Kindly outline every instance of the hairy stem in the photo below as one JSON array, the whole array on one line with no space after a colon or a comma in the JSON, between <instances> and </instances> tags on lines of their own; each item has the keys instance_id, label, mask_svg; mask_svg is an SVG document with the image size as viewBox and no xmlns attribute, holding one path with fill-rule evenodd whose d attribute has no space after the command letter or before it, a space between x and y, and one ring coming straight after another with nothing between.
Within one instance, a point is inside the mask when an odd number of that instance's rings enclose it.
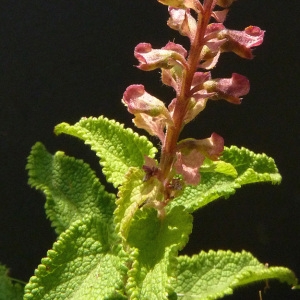
<instances>
[{"instance_id":1,"label":"hairy stem","mask_svg":"<svg viewBox=\"0 0 300 300\"><path fill-rule=\"evenodd\" d=\"M191 45L186 69L183 73L182 83L180 92L177 96L177 99L173 115L173 126L167 125L165 140L163 144L160 163L161 177L162 182L164 182L165 187L168 186L173 176L172 167L176 157L176 146L180 133L184 126L183 122L187 109L190 96L191 87L194 74L197 70L200 58L200 54L204 44L204 38L206 29L208 25L215 2L214 0L206 0L203 5L203 10L198 15L197 31L194 39ZM168 202L167 195L166 196L165 202Z\"/></svg>"}]
</instances>

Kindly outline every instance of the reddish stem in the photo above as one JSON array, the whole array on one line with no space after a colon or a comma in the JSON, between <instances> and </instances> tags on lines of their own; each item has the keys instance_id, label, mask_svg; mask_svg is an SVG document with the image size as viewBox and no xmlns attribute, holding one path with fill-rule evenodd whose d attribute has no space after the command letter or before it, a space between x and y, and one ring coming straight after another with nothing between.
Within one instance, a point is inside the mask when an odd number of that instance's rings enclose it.
<instances>
[{"instance_id":1,"label":"reddish stem","mask_svg":"<svg viewBox=\"0 0 300 300\"><path fill-rule=\"evenodd\" d=\"M203 9L198 15L197 31L189 52L189 56L187 62L187 67L183 74L182 83L180 92L177 96L177 99L173 114L173 126L167 125L165 140L162 148L162 152L160 162L160 178L164 183L165 187L168 186L173 176L172 167L175 160L177 142L181 131L184 125L183 122L187 109L188 103L190 96L191 87L194 74L197 70L200 58L200 54L204 44L204 38L207 26L208 26L212 11L215 5L215 0L204 0ZM169 200L166 195L165 203Z\"/></svg>"}]
</instances>

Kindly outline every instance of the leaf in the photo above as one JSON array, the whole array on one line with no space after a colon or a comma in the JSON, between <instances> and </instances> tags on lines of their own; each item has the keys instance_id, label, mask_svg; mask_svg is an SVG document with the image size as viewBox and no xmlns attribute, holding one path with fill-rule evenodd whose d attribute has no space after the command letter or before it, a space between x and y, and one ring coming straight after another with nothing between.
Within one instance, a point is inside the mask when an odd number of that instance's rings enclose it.
<instances>
[{"instance_id":1,"label":"leaf","mask_svg":"<svg viewBox=\"0 0 300 300\"><path fill-rule=\"evenodd\" d=\"M297 285L297 279L292 271L283 267L272 267L268 268L262 264L248 252L234 253L230 251L209 251L208 253L202 252L198 255L192 257L182 256L178 256L178 263L173 286L177 294L178 298L183 300L194 299L208 300L220 298L233 293L233 289L237 288L250 283L271 279L277 279L290 285Z\"/></svg>"},{"instance_id":2,"label":"leaf","mask_svg":"<svg viewBox=\"0 0 300 300\"><path fill-rule=\"evenodd\" d=\"M192 229L192 216L184 211L184 207L175 207L163 218L158 218L156 209L146 209L138 210L133 218L131 226L129 230L127 242L132 247L136 249L136 256L135 261L131 269L128 273L129 277L126 289L131 299L143 299L160 300L167 299L168 293L173 293L170 284L170 277L175 266L175 258L178 250L182 249L187 242Z\"/></svg>"},{"instance_id":3,"label":"leaf","mask_svg":"<svg viewBox=\"0 0 300 300\"><path fill-rule=\"evenodd\" d=\"M106 225L101 219L90 216L75 222L64 232L60 236L53 246L53 249L47 252L47 257L42 259L41 263L35 271L35 275L30 280L26 286L24 300L32 299L37 300L44 299L42 300L54 299L58 300L73 299L128 299L123 295L124 287L124 279L126 275L127 269L125 265L127 258L123 253L120 245L111 245L109 239L106 229Z\"/></svg>"},{"instance_id":4,"label":"leaf","mask_svg":"<svg viewBox=\"0 0 300 300\"><path fill-rule=\"evenodd\" d=\"M133 217L136 211L145 203L150 199L158 199L155 197L159 197L159 182L154 177L150 179L146 182L142 181L145 174L143 170L136 168L130 168L128 173L126 174L125 179L122 186L120 187L118 195L118 200L116 201L117 207L115 214L115 222L117 229L125 241L127 239L128 231Z\"/></svg>"},{"instance_id":5,"label":"leaf","mask_svg":"<svg viewBox=\"0 0 300 300\"><path fill-rule=\"evenodd\" d=\"M13 283L14 280L8 276L8 270L4 265L0 264L0 299L7 300L14 300L23 299L24 289L19 283Z\"/></svg>"},{"instance_id":6,"label":"leaf","mask_svg":"<svg viewBox=\"0 0 300 300\"><path fill-rule=\"evenodd\" d=\"M236 192L234 191L243 185L258 182L270 182L273 184L277 184L281 182L281 175L280 175L273 159L264 154L256 154L244 148L240 148L233 146L229 148L225 148L219 163L216 165L216 169L209 166L204 166L205 172L201 172L201 180L198 186L187 186L181 195L173 200L170 204L170 208L177 205L184 205L189 212L192 212L221 197L227 198ZM236 177L231 166L230 165L234 167L237 173Z\"/></svg>"},{"instance_id":7,"label":"leaf","mask_svg":"<svg viewBox=\"0 0 300 300\"><path fill-rule=\"evenodd\" d=\"M232 164L219 160L220 161L214 161L207 159L206 159L200 169L200 173L208 172L212 173L211 172L221 173L225 175L232 176L230 177L236 178L238 175L237 171Z\"/></svg>"},{"instance_id":8,"label":"leaf","mask_svg":"<svg viewBox=\"0 0 300 300\"><path fill-rule=\"evenodd\" d=\"M41 143L36 143L32 148L28 161L27 167L29 174L29 184L39 190L43 191L46 196L46 202L45 207L47 215L52 222L52 224L58 234L65 230L75 221L81 219L86 215L95 215L99 216L110 230L112 232L114 231L113 218L113 212L115 208L115 195L106 192L93 171L90 169L89 165L80 160L67 156L62 152L57 152L54 156L49 153Z\"/></svg>"},{"instance_id":9,"label":"leaf","mask_svg":"<svg viewBox=\"0 0 300 300\"><path fill-rule=\"evenodd\" d=\"M239 175L237 181L240 185L253 183L260 182L270 182L273 184L279 184L282 178L278 171L277 167L273 159L269 157L265 154L257 154L245 148L239 148L235 146L231 146L230 148L226 148L222 155L221 160L232 164L236 169Z\"/></svg>"},{"instance_id":10,"label":"leaf","mask_svg":"<svg viewBox=\"0 0 300 300\"><path fill-rule=\"evenodd\" d=\"M82 118L79 122L74 125L70 125L66 123L61 123L55 127L55 133L58 134L65 133L79 138L85 141L85 143L90 145L92 150L96 152L97 155L100 159L100 163L103 167L103 173L106 177L108 182L111 182L116 187L122 183L125 175L130 167L142 167L145 155L153 158L157 150L145 136L140 136L132 131L131 129L124 129L124 126L117 122L103 117L97 118Z\"/></svg>"}]
</instances>

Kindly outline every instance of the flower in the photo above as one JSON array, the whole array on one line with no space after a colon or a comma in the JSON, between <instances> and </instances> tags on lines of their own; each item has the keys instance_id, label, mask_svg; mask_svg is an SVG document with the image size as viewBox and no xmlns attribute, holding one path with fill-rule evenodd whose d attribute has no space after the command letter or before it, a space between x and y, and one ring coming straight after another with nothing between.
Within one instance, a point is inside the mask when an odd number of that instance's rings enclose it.
<instances>
[{"instance_id":1,"label":"flower","mask_svg":"<svg viewBox=\"0 0 300 300\"><path fill-rule=\"evenodd\" d=\"M141 128L147 131L150 135L157 136L163 144L165 137L164 131L166 124L166 119L163 117L152 117L146 114L140 113L142 114L136 114L134 119L133 120L134 124L139 128Z\"/></svg>"},{"instance_id":2,"label":"flower","mask_svg":"<svg viewBox=\"0 0 300 300\"><path fill-rule=\"evenodd\" d=\"M183 140L178 143L177 148L176 157L177 159L174 165L176 172L182 175L184 179L186 184L197 185L200 180L200 176L199 169L203 163L204 159L206 157L212 160L217 160L222 153L224 149L224 141L222 137L215 133L213 133L210 138L198 140L190 138Z\"/></svg>"},{"instance_id":3,"label":"flower","mask_svg":"<svg viewBox=\"0 0 300 300\"><path fill-rule=\"evenodd\" d=\"M173 121L169 112L162 101L153 96L146 92L143 85L130 85L126 90L123 95L122 101L125 105L130 113L134 114L135 116L134 122L137 127L142 128L149 132L151 135L155 135L159 137L161 141L164 139L164 133L163 131L167 123L172 124Z\"/></svg>"},{"instance_id":4,"label":"flower","mask_svg":"<svg viewBox=\"0 0 300 300\"><path fill-rule=\"evenodd\" d=\"M192 16L189 9L180 9L172 7L169 7L169 11L170 17L167 23L168 26L173 29L179 31L180 34L184 36L188 36L192 42L194 39L197 27L197 23L195 19Z\"/></svg>"},{"instance_id":5,"label":"flower","mask_svg":"<svg viewBox=\"0 0 300 300\"><path fill-rule=\"evenodd\" d=\"M200 67L206 69L212 69L216 64L221 52L233 52L243 58L249 59L253 59L252 48L258 46L263 42L264 34L265 31L261 30L259 27L253 26L246 27L244 31L231 30L227 29L222 23L212 23L207 26L205 37L205 45L204 45L200 55Z\"/></svg>"},{"instance_id":6,"label":"flower","mask_svg":"<svg viewBox=\"0 0 300 300\"><path fill-rule=\"evenodd\" d=\"M199 169L201 165L202 165L205 158L200 152L194 149L184 156L181 152L176 152L176 161L174 165L177 173L182 175L185 183L191 185L196 185L198 184L200 180L200 176Z\"/></svg>"},{"instance_id":7,"label":"flower","mask_svg":"<svg viewBox=\"0 0 300 300\"><path fill-rule=\"evenodd\" d=\"M253 58L252 49L253 47L261 45L263 41L265 31L260 29L259 27L254 26L250 26L241 31L224 29L219 32L218 37L220 39L224 39L228 40L221 46L221 52L226 52L231 51L243 58L251 59Z\"/></svg>"},{"instance_id":8,"label":"flower","mask_svg":"<svg viewBox=\"0 0 300 300\"><path fill-rule=\"evenodd\" d=\"M212 160L217 160L222 153L224 149L224 141L222 137L216 133L212 133L210 138L202 139L198 140L191 138L185 139L179 142L177 146L177 150L185 154L194 149L195 149L201 153L206 157Z\"/></svg>"},{"instance_id":9,"label":"flower","mask_svg":"<svg viewBox=\"0 0 300 300\"><path fill-rule=\"evenodd\" d=\"M186 62L185 58L187 54L187 52L181 45L173 43L174 42L169 42L166 46L160 49L152 49L151 44L147 43L141 43L136 46L134 52L134 56L138 59L139 63L138 68L146 71L150 71L159 68L163 68L167 69L171 68L175 65L179 64L185 66L186 66Z\"/></svg>"},{"instance_id":10,"label":"flower","mask_svg":"<svg viewBox=\"0 0 300 300\"><path fill-rule=\"evenodd\" d=\"M245 95L249 93L250 88L250 84L248 79L244 76L236 73L233 73L231 78L225 78L209 80L203 84L205 89L210 92L215 94L209 98L215 100L224 99L229 102L235 104L240 104L242 99L240 97Z\"/></svg>"},{"instance_id":11,"label":"flower","mask_svg":"<svg viewBox=\"0 0 300 300\"><path fill-rule=\"evenodd\" d=\"M211 79L211 75L210 72L196 72L194 75L191 88L191 95L188 101L188 105L186 113L183 120L184 124L188 123L192 120L205 108L207 100L211 97L215 95L215 92L207 92L204 88L203 83ZM168 107L171 116L173 115L174 109L178 98L174 98ZM169 72L169 69L164 72Z\"/></svg>"},{"instance_id":12,"label":"flower","mask_svg":"<svg viewBox=\"0 0 300 300\"><path fill-rule=\"evenodd\" d=\"M123 99L122 100L124 104L128 107L128 111L133 114L142 113L152 116L157 116L161 114L168 114L167 110L163 102L155 97L146 92L143 85L130 85L126 90L123 95Z\"/></svg>"}]
</instances>

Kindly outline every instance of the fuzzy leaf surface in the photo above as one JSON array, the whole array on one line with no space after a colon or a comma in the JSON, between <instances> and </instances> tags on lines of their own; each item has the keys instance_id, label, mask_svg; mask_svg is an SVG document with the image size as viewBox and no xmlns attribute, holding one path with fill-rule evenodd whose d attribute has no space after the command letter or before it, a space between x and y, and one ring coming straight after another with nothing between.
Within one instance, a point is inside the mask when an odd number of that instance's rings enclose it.
<instances>
[{"instance_id":1,"label":"fuzzy leaf surface","mask_svg":"<svg viewBox=\"0 0 300 300\"><path fill-rule=\"evenodd\" d=\"M29 184L33 187L44 192L46 199L45 207L47 215L52 222L52 224L58 234L65 230L75 221L81 219L86 215L96 215L101 218L106 225L108 231L114 232L113 217L113 212L115 208L115 195L106 192L93 171L90 169L89 165L78 159L67 156L62 152L58 152L52 156L41 143L36 143L32 148L28 161L27 167L29 175Z\"/></svg>"},{"instance_id":2,"label":"fuzzy leaf surface","mask_svg":"<svg viewBox=\"0 0 300 300\"><path fill-rule=\"evenodd\" d=\"M123 295L124 287L124 278L128 269L124 266L127 258L119 245L111 245L106 229L106 225L102 220L95 217L86 216L88 217L75 222L64 232L60 235L57 241L53 244L53 248L47 252L47 257L42 259L41 263L38 267L25 288L25 294L24 299L44 300L53 299L61 300L70 299L128 299Z\"/></svg>"},{"instance_id":3,"label":"fuzzy leaf surface","mask_svg":"<svg viewBox=\"0 0 300 300\"><path fill-rule=\"evenodd\" d=\"M281 175L280 175L273 159L264 154L256 154L248 149L232 146L229 148L225 148L220 160L224 163L218 163L215 167L210 165L204 165L203 170L201 173L201 180L198 186L187 186L182 194L170 203L170 207L177 205L184 205L189 212L192 212L221 197L227 198L243 185L258 182L270 182L273 184L279 184L281 181ZM236 170L236 174L232 169L233 166Z\"/></svg>"},{"instance_id":4,"label":"fuzzy leaf surface","mask_svg":"<svg viewBox=\"0 0 300 300\"><path fill-rule=\"evenodd\" d=\"M117 204L117 208L115 212L115 223L119 232L124 240L126 240L128 235L128 231L133 217L136 211L149 199L157 199L156 196L159 196L159 190L158 185L153 184L152 180L156 178L152 178L146 182L142 181L145 174L144 171L138 168L130 168L128 172L125 177L123 184L119 189Z\"/></svg>"},{"instance_id":5,"label":"fuzzy leaf surface","mask_svg":"<svg viewBox=\"0 0 300 300\"><path fill-rule=\"evenodd\" d=\"M19 300L23 299L24 290L24 286L22 286L18 283L13 283L13 281L8 275L8 270L4 265L0 264L0 300Z\"/></svg>"},{"instance_id":6,"label":"fuzzy leaf surface","mask_svg":"<svg viewBox=\"0 0 300 300\"><path fill-rule=\"evenodd\" d=\"M174 258L177 254L178 250L182 249L187 242L192 229L192 216L184 211L184 207L174 207L165 217L161 219L157 217L157 211L153 209L143 209L137 211L133 219L129 230L127 242L132 247L136 249L136 256L135 261L131 269L128 273L129 277L128 280L127 289L130 299L147 299L160 300L167 299L169 293L173 293L170 284L171 277L176 262Z\"/></svg>"},{"instance_id":7,"label":"fuzzy leaf surface","mask_svg":"<svg viewBox=\"0 0 300 300\"><path fill-rule=\"evenodd\" d=\"M142 167L145 155L153 158L157 150L145 136L140 136L132 131L131 129L125 129L123 125L113 120L102 117L96 118L82 118L79 122L74 125L70 125L66 123L61 123L55 127L55 133L59 134L63 133L71 135L81 139L87 144L91 146L92 149L100 159L100 163L103 168L103 173L106 177L108 182L111 182L117 188L123 181L125 175L130 167Z\"/></svg>"},{"instance_id":8,"label":"fuzzy leaf surface","mask_svg":"<svg viewBox=\"0 0 300 300\"><path fill-rule=\"evenodd\" d=\"M228 294L232 294L234 289L250 283L271 279L276 279L291 285L297 285L297 279L292 271L283 267L272 267L268 268L249 253L244 251L240 253L234 253L230 251L209 251L208 253L202 252L192 257L184 256L179 256L176 274L173 287L177 293L178 299L188 300L190 299L209 300L221 298Z\"/></svg>"}]
</instances>

